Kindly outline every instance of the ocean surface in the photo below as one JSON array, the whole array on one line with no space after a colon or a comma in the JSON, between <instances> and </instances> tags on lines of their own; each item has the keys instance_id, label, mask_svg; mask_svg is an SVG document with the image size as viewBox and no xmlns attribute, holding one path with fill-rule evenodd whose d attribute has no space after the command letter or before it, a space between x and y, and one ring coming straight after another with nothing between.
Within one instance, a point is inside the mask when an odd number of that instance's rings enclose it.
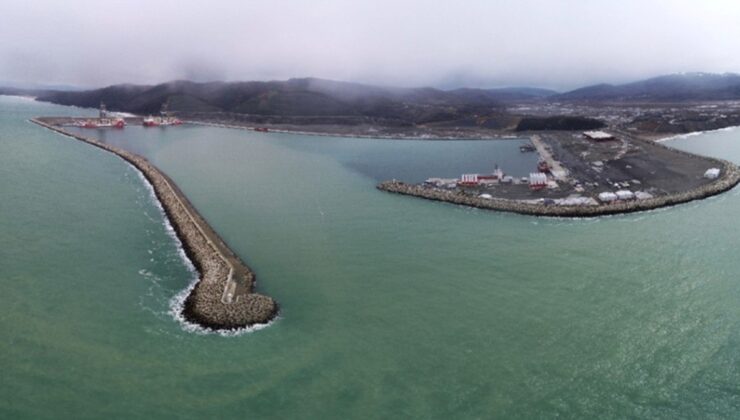
<instances>
[{"instance_id":1,"label":"ocean surface","mask_svg":"<svg viewBox=\"0 0 740 420\"><path fill-rule=\"evenodd\" d=\"M26 119L39 115L83 115L92 111L39 103L21 98L0 96L0 418L250 418L618 418L740 418L740 191L736 189L714 198L651 212L583 220L537 218L478 210L382 193L373 187L386 177L415 181L430 177L491 170L496 163L512 175L526 174L536 157L518 152L519 141L393 141L286 135L194 126L99 132L105 140L143 155L173 178L210 223L257 274L259 290L279 300L282 316L264 329L229 335L204 333L174 317L179 297L194 277L148 188L134 169L113 155L29 123ZM740 162L740 130L727 130L672 140L675 147Z\"/></svg>"}]
</instances>

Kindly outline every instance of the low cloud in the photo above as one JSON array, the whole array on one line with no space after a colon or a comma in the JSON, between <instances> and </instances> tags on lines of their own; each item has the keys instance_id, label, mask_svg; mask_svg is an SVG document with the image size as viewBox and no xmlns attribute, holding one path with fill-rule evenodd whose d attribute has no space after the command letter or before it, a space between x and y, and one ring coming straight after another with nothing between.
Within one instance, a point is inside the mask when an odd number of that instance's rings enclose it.
<instances>
[{"instance_id":1,"label":"low cloud","mask_svg":"<svg viewBox=\"0 0 740 420\"><path fill-rule=\"evenodd\" d=\"M254 1L127 1L32 1L4 2L0 6L0 81L98 86L123 82L154 83L175 79L212 80L265 80L307 76L390 85L413 86L429 85L442 87L530 85L566 89L597 82L621 82L667 73L686 71L740 72L740 25L740 2L650 1L597 2L582 0L468 1L461 3L442 1Z\"/></svg>"}]
</instances>

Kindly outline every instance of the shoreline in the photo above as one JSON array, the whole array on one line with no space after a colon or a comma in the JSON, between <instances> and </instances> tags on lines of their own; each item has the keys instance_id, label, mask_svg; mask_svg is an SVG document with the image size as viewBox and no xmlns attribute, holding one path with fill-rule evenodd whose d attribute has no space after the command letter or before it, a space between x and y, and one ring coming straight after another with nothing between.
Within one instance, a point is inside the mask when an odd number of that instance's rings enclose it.
<instances>
[{"instance_id":1,"label":"shoreline","mask_svg":"<svg viewBox=\"0 0 740 420\"><path fill-rule=\"evenodd\" d=\"M697 131L681 134L672 135L664 137L658 139L650 140L656 143L663 143L669 141L682 139L710 133L726 131L731 131L740 128L740 126L728 126L722 128L707 130Z\"/></svg>"},{"instance_id":2,"label":"shoreline","mask_svg":"<svg viewBox=\"0 0 740 420\"><path fill-rule=\"evenodd\" d=\"M234 330L268 323L278 315L278 305L272 298L258 294L253 291L256 280L252 271L234 254L217 234L206 222L175 183L165 174L141 156L90 138L70 133L59 127L45 122L43 116L29 120L40 126L115 154L138 170L151 186L158 201L182 245L184 252L195 268L199 278L184 301L182 315L187 321L212 330Z\"/></svg>"},{"instance_id":3,"label":"shoreline","mask_svg":"<svg viewBox=\"0 0 740 420\"><path fill-rule=\"evenodd\" d=\"M490 134L475 136L473 132L460 133L465 134L458 137L446 135L442 135L426 134L417 136L390 135L381 133L373 134L343 133L337 133L326 131L308 131L292 130L281 128L269 128L267 134L272 133L296 135L344 138L372 139L379 140L397 140L420 141L484 141L507 140L521 140L527 138L527 134L518 135L516 134ZM235 125L212 122L192 120L183 120L188 124L249 131L258 132L257 126Z\"/></svg>"}]
</instances>

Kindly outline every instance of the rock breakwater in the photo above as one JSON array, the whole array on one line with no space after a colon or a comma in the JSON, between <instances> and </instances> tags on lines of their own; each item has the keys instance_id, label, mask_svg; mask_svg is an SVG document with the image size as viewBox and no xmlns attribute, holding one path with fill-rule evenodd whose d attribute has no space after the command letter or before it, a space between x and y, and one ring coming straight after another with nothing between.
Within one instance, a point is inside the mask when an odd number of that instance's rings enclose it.
<instances>
[{"instance_id":1,"label":"rock breakwater","mask_svg":"<svg viewBox=\"0 0 740 420\"><path fill-rule=\"evenodd\" d=\"M209 329L222 330L236 329L253 325L267 323L277 315L279 305L271 298L254 292L255 277L251 270L235 255L199 214L172 180L143 157L116 147L101 142L95 139L73 134L40 118L31 121L41 126L95 146L115 154L131 164L140 171L151 184L156 195L183 245L186 253L199 273L199 280L185 301L183 312L185 319Z\"/></svg>"}]
</instances>

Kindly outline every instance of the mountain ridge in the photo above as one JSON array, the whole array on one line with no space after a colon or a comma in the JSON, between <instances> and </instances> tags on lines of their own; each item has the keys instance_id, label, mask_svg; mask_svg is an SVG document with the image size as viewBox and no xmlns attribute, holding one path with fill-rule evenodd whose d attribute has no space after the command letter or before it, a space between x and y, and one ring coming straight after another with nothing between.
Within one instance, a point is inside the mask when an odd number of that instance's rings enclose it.
<instances>
[{"instance_id":1,"label":"mountain ridge","mask_svg":"<svg viewBox=\"0 0 740 420\"><path fill-rule=\"evenodd\" d=\"M416 125L434 123L450 123L475 120L483 117L506 114L507 105L518 103L591 102L671 102L740 100L740 75L733 73L677 73L621 84L597 84L561 93L546 89L523 87L489 89L475 88L461 88L445 90L430 87L412 88L378 86L316 78L294 78L282 81L198 82L179 80L153 85L120 84L85 91L32 91L39 101L84 107L96 107L103 101L110 110L128 112L142 115L158 113L164 104L174 113L228 114L283 118L312 118L324 121L379 121L396 125ZM23 94L21 89L0 89L0 93Z\"/></svg>"},{"instance_id":2,"label":"mountain ridge","mask_svg":"<svg viewBox=\"0 0 740 420\"><path fill-rule=\"evenodd\" d=\"M563 100L613 101L663 101L667 102L676 101L723 100L729 100L740 99L740 74L732 73L724 73L720 74L694 72L696 73L677 73L655 77L623 84L597 84L584 87L550 97L550 99Z\"/></svg>"}]
</instances>

